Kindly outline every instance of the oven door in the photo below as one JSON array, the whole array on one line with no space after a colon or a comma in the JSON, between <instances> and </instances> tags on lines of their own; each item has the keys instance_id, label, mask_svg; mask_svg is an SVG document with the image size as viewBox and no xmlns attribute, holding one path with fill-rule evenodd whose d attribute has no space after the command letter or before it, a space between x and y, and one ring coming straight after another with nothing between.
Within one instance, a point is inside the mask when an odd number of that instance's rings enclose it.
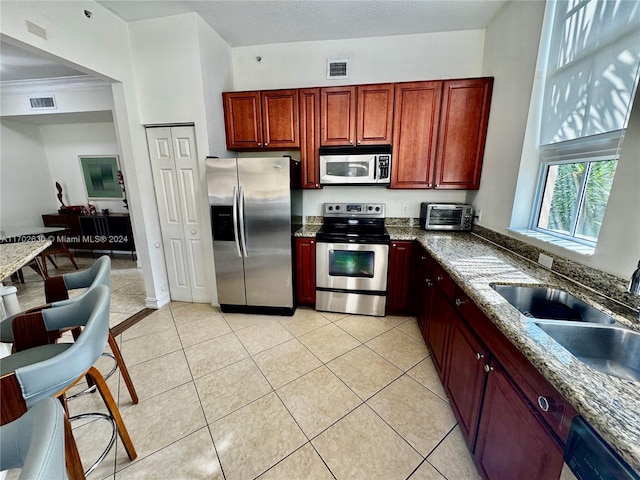
<instances>
[{"instance_id":1,"label":"oven door","mask_svg":"<svg viewBox=\"0 0 640 480\"><path fill-rule=\"evenodd\" d=\"M389 246L385 244L330 243L318 242L316 246L316 287L321 288L354 291L386 292L387 286L387 278Z\"/></svg>"},{"instance_id":2,"label":"oven door","mask_svg":"<svg viewBox=\"0 0 640 480\"><path fill-rule=\"evenodd\" d=\"M375 183L375 167L376 155L328 155L326 156L320 156L320 180L321 184L370 184Z\"/></svg>"}]
</instances>

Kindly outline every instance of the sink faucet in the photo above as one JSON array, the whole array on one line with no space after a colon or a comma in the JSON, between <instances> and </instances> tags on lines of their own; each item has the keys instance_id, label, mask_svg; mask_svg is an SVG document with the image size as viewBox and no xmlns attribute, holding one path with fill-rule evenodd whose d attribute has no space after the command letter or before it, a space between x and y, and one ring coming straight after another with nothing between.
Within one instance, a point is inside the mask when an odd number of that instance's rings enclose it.
<instances>
[{"instance_id":1,"label":"sink faucet","mask_svg":"<svg viewBox=\"0 0 640 480\"><path fill-rule=\"evenodd\" d=\"M637 267L633 273L628 287L628 292L635 295L640 295L640 260ZM638 318L640 321L640 311Z\"/></svg>"}]
</instances>

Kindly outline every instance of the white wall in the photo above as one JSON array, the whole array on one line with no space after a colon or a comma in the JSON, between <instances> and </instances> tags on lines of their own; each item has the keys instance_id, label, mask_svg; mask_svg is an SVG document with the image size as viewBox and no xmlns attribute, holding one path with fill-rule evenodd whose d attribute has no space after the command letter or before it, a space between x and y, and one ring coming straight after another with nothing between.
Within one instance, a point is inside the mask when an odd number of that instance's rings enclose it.
<instances>
[{"instance_id":1,"label":"white wall","mask_svg":"<svg viewBox=\"0 0 640 480\"><path fill-rule=\"evenodd\" d=\"M477 210L482 209L481 225L503 233L510 220L517 177L534 75L545 2L510 2L500 11L486 31L483 67L483 75L495 77L480 188L477 192L470 193L468 198Z\"/></svg>"},{"instance_id":2,"label":"white wall","mask_svg":"<svg viewBox=\"0 0 640 480\"><path fill-rule=\"evenodd\" d=\"M208 300L217 305L212 242L206 187L205 157L211 153L225 151L224 128L221 97L222 91L231 88L231 49L197 14L184 14L130 24L134 65L138 88L140 111L142 122L148 125L190 123L194 125L199 162L199 186L200 190L199 217L203 250L201 254L206 264L212 266L205 269Z\"/></svg>"},{"instance_id":3,"label":"white wall","mask_svg":"<svg viewBox=\"0 0 640 480\"><path fill-rule=\"evenodd\" d=\"M484 30L465 31L324 41L288 43L233 48L234 91L253 90L406 81L479 76L482 66L482 54L484 42ZM326 80L326 59L349 58L351 70L348 80ZM256 61L257 55L262 58L261 62Z\"/></svg>"},{"instance_id":4,"label":"white wall","mask_svg":"<svg viewBox=\"0 0 640 480\"><path fill-rule=\"evenodd\" d=\"M161 306L169 301L165 266L162 252L154 246L161 240L159 222L148 160L145 133L140 121L131 54L128 24L94 1L82 0L70 2L3 1L0 22L0 32L4 40L21 47L49 57L59 62L111 82L114 102L114 120L120 151L123 170L127 183L128 197L138 256L142 265L148 306L153 307ZM26 21L33 22L48 31L46 40L32 34L26 30ZM90 19L85 17L83 9L91 10L93 14Z\"/></svg>"},{"instance_id":5,"label":"white wall","mask_svg":"<svg viewBox=\"0 0 640 480\"><path fill-rule=\"evenodd\" d=\"M2 140L0 144L0 199L0 227L8 227L42 225L41 213L56 212L56 190L54 185L51 181L51 177L44 147L38 126L3 119L0 123L1 127L0 136Z\"/></svg>"},{"instance_id":6,"label":"white wall","mask_svg":"<svg viewBox=\"0 0 640 480\"><path fill-rule=\"evenodd\" d=\"M481 76L484 30L467 31L329 41L305 42L233 48L233 69L234 87L236 91L352 84L358 84L473 77ZM420 201L443 202L465 202L466 191L398 190L363 186L359 187L326 187L320 190L305 190L303 196L303 212L305 216L321 216L321 203L335 201L371 201L387 203L387 216L415 218L419 216ZM349 80L326 80L326 61L330 58L350 58L351 66ZM407 213L402 212L402 205L407 205ZM262 58L261 62L256 61L257 55Z\"/></svg>"},{"instance_id":7,"label":"white wall","mask_svg":"<svg viewBox=\"0 0 640 480\"><path fill-rule=\"evenodd\" d=\"M99 213L103 209L108 209L112 213L128 213L122 200L88 200L83 177L79 161L79 155L118 155L119 149L116 136L114 123L86 123L76 124L42 125L40 129L51 177L51 185L59 182L63 189L63 200L66 205L86 205L90 203L95 206ZM56 197L54 204L50 205L49 212L55 212L60 205Z\"/></svg>"},{"instance_id":8,"label":"white wall","mask_svg":"<svg viewBox=\"0 0 640 480\"><path fill-rule=\"evenodd\" d=\"M475 206L483 210L481 225L505 234L508 227L526 227L531 209L531 203L538 170L538 161L534 141L536 126L536 96L539 90L536 69L540 36L544 15L544 2L509 2L499 13L489 26L486 33L486 44L482 74L496 76L480 190L467 196ZM627 131L595 255L584 255L519 235L519 239L556 254L594 268L628 279L640 258L640 215L638 211L640 198L640 96L636 95L630 123Z\"/></svg>"}]
</instances>

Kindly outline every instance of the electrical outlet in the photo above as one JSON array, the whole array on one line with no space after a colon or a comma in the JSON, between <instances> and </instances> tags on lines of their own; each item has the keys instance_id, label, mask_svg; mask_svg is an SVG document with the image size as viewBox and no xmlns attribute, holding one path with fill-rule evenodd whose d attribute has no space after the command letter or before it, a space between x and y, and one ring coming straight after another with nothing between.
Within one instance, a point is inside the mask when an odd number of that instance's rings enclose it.
<instances>
[{"instance_id":1,"label":"electrical outlet","mask_svg":"<svg viewBox=\"0 0 640 480\"><path fill-rule=\"evenodd\" d=\"M551 270L553 261L553 257L547 255L543 253L539 253L538 263L547 268Z\"/></svg>"},{"instance_id":2,"label":"electrical outlet","mask_svg":"<svg viewBox=\"0 0 640 480\"><path fill-rule=\"evenodd\" d=\"M403 215L407 215L408 211L408 206L407 204L403 204L402 207L402 213Z\"/></svg>"}]
</instances>

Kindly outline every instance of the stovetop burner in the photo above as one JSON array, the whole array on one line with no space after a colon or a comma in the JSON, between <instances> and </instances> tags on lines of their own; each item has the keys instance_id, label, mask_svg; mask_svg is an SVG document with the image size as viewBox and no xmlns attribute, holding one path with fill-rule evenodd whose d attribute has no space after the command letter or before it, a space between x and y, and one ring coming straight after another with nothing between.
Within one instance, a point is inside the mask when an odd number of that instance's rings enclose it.
<instances>
[{"instance_id":1,"label":"stovetop burner","mask_svg":"<svg viewBox=\"0 0 640 480\"><path fill-rule=\"evenodd\" d=\"M380 244L389 243L390 237L385 227L385 204L369 204L351 203L347 204L339 203L326 203L323 205L324 223L315 238L320 242L326 242L339 243L337 242Z\"/></svg>"}]
</instances>

